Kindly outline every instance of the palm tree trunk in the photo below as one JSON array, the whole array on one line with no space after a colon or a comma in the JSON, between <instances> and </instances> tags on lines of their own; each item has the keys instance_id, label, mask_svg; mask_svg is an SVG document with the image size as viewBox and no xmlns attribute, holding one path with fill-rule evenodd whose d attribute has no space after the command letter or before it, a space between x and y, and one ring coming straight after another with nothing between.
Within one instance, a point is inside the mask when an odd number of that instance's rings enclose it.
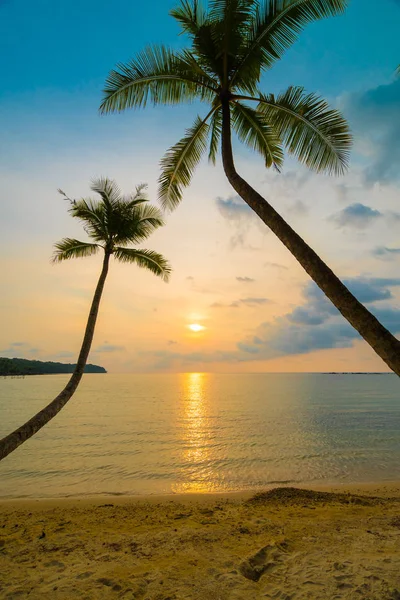
<instances>
[{"instance_id":1,"label":"palm tree trunk","mask_svg":"<svg viewBox=\"0 0 400 600\"><path fill-rule=\"evenodd\" d=\"M318 286L346 319L394 372L400 377L400 342L363 306L323 261L262 196L251 187L236 171L233 158L231 139L230 109L228 101L224 100L222 108L223 112L222 137L222 154L224 170L229 181L236 192L275 234L294 256Z\"/></svg>"},{"instance_id":2,"label":"palm tree trunk","mask_svg":"<svg viewBox=\"0 0 400 600\"><path fill-rule=\"evenodd\" d=\"M70 399L74 393L81 380L90 350L92 342L101 298L108 271L110 254L106 253L104 257L102 269L93 299L80 352L75 369L70 379L65 387L54 400L23 425L0 441L0 461L31 437L57 415L60 411Z\"/></svg>"}]
</instances>

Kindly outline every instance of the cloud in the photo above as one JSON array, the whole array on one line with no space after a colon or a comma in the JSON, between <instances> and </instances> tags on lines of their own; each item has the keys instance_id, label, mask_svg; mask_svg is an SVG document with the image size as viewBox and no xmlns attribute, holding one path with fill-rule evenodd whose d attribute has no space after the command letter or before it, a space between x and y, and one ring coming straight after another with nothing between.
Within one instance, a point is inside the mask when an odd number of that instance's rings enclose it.
<instances>
[{"instance_id":1,"label":"cloud","mask_svg":"<svg viewBox=\"0 0 400 600\"><path fill-rule=\"evenodd\" d=\"M255 281L255 279L246 276L242 277L238 276L240 277L236 277L236 279L238 282L245 283L251 283Z\"/></svg>"},{"instance_id":2,"label":"cloud","mask_svg":"<svg viewBox=\"0 0 400 600\"><path fill-rule=\"evenodd\" d=\"M356 277L354 278L343 279L343 282L357 298L361 303L368 304L374 302L393 298L392 291L388 288L400 286L400 278L390 278ZM314 283L310 283L303 289L303 295L307 302L309 307L313 310L319 310L325 312L337 314L337 310L324 294Z\"/></svg>"},{"instance_id":3,"label":"cloud","mask_svg":"<svg viewBox=\"0 0 400 600\"><path fill-rule=\"evenodd\" d=\"M246 238L246 233L242 232L238 232L237 234L233 235L230 239L229 245L231 249L235 249L239 247L244 250L248 250L253 252L257 252L261 250L261 248L252 245L247 243Z\"/></svg>"},{"instance_id":4,"label":"cloud","mask_svg":"<svg viewBox=\"0 0 400 600\"><path fill-rule=\"evenodd\" d=\"M284 318L277 320L274 324L266 323L259 326L256 338L258 343L238 342L238 349L253 355L257 355L257 360L275 358L280 356L304 354L317 350L336 348L351 347L353 339L358 336L357 332L349 325L345 323L335 324L328 323L323 327L306 327L296 324L292 324Z\"/></svg>"},{"instance_id":5,"label":"cloud","mask_svg":"<svg viewBox=\"0 0 400 600\"><path fill-rule=\"evenodd\" d=\"M224 304L225 303L216 302L210 305L211 308L236 308L242 306L252 307L257 306L263 305L271 303L271 300L264 298L253 297L255 298L245 298L234 301L230 303Z\"/></svg>"},{"instance_id":6,"label":"cloud","mask_svg":"<svg viewBox=\"0 0 400 600\"><path fill-rule=\"evenodd\" d=\"M399 166L400 162L400 145L398 141L400 137L400 80L395 80L393 83L376 87L361 94L352 94L345 99L344 110L350 122L356 137L363 141L368 150L365 157L367 163L363 174L365 185L373 185L374 183L389 184L400 180Z\"/></svg>"},{"instance_id":7,"label":"cloud","mask_svg":"<svg viewBox=\"0 0 400 600\"><path fill-rule=\"evenodd\" d=\"M215 201L217 208L221 215L232 227L236 229L236 233L231 237L229 245L231 249L235 249L239 247L244 250L259 251L259 248L247 243L247 235L250 229L255 225L262 229L264 235L268 231L265 226L253 210L238 196L231 196L225 199L221 197L217 197Z\"/></svg>"},{"instance_id":8,"label":"cloud","mask_svg":"<svg viewBox=\"0 0 400 600\"><path fill-rule=\"evenodd\" d=\"M0 356L8 358L23 358L27 356L25 355L35 356L40 353L40 349L32 346L28 343L24 342L10 342L7 348L0 349Z\"/></svg>"},{"instance_id":9,"label":"cloud","mask_svg":"<svg viewBox=\"0 0 400 600\"><path fill-rule=\"evenodd\" d=\"M271 303L271 300L270 300L266 298L253 297L254 298L250 297L250 298L239 299L239 303L249 306L265 305L266 304Z\"/></svg>"},{"instance_id":10,"label":"cloud","mask_svg":"<svg viewBox=\"0 0 400 600\"><path fill-rule=\"evenodd\" d=\"M384 246L378 246L371 251L372 255L379 259L384 260L393 260L398 256L400 255L400 248L391 248Z\"/></svg>"},{"instance_id":11,"label":"cloud","mask_svg":"<svg viewBox=\"0 0 400 600\"><path fill-rule=\"evenodd\" d=\"M299 200L298 200L290 206L287 208L288 213L294 216L301 217L307 216L309 213L309 209L303 201Z\"/></svg>"},{"instance_id":12,"label":"cloud","mask_svg":"<svg viewBox=\"0 0 400 600\"><path fill-rule=\"evenodd\" d=\"M187 275L186 280L194 280L194 277L192 276L188 276Z\"/></svg>"},{"instance_id":13,"label":"cloud","mask_svg":"<svg viewBox=\"0 0 400 600\"><path fill-rule=\"evenodd\" d=\"M351 347L355 339L360 337L356 331L340 314L337 310L327 299L323 293L313 282L304 287L303 294L306 304L295 308L284 316L278 317L271 323L262 323L256 330L254 335L248 337L237 344L238 350L249 355L248 360L261 359L267 359L285 355L303 354L322 349ZM400 332L400 310L391 306L378 307L373 303L393 299L391 287L400 287L400 278L369 278L361 277L344 280L345 284L362 303L370 305L369 310L390 330L394 333Z\"/></svg>"},{"instance_id":14,"label":"cloud","mask_svg":"<svg viewBox=\"0 0 400 600\"><path fill-rule=\"evenodd\" d=\"M216 302L210 305L210 308L237 308L240 306L238 301L234 301L234 302L226 304L218 302Z\"/></svg>"},{"instance_id":15,"label":"cloud","mask_svg":"<svg viewBox=\"0 0 400 600\"><path fill-rule=\"evenodd\" d=\"M366 304L374 302L393 298L393 294L389 288L400 286L400 278L366 278L361 277L345 280L343 281L351 291L361 302Z\"/></svg>"},{"instance_id":16,"label":"cloud","mask_svg":"<svg viewBox=\"0 0 400 600\"><path fill-rule=\"evenodd\" d=\"M215 201L218 209L221 215L226 219L230 221L236 222L240 221L240 222L244 219L254 218L255 215L251 208L238 196L231 196L226 199L221 197L217 197Z\"/></svg>"},{"instance_id":17,"label":"cloud","mask_svg":"<svg viewBox=\"0 0 400 600\"><path fill-rule=\"evenodd\" d=\"M343 184L338 184L334 186L334 188L336 192L337 198L339 202L344 203L348 201L349 192L349 188L346 184L342 183Z\"/></svg>"},{"instance_id":18,"label":"cloud","mask_svg":"<svg viewBox=\"0 0 400 600\"><path fill-rule=\"evenodd\" d=\"M288 267L284 265L277 263L268 261L264 263L264 267L270 267L276 269L284 270L288 270Z\"/></svg>"},{"instance_id":19,"label":"cloud","mask_svg":"<svg viewBox=\"0 0 400 600\"><path fill-rule=\"evenodd\" d=\"M75 353L71 351L61 351L53 355L57 358L72 358L76 356L76 353Z\"/></svg>"},{"instance_id":20,"label":"cloud","mask_svg":"<svg viewBox=\"0 0 400 600\"><path fill-rule=\"evenodd\" d=\"M115 345L106 343L103 343L105 344L98 346L95 350L94 348L93 352L98 353L111 353L123 351L126 350L124 346Z\"/></svg>"},{"instance_id":21,"label":"cloud","mask_svg":"<svg viewBox=\"0 0 400 600\"><path fill-rule=\"evenodd\" d=\"M177 341L173 340L168 340L167 345L169 346L178 344L177 343Z\"/></svg>"},{"instance_id":22,"label":"cloud","mask_svg":"<svg viewBox=\"0 0 400 600\"><path fill-rule=\"evenodd\" d=\"M377 220L384 216L380 211L378 211L360 203L354 203L337 213L327 219L334 223L339 227L353 227L359 229L364 229Z\"/></svg>"}]
</instances>

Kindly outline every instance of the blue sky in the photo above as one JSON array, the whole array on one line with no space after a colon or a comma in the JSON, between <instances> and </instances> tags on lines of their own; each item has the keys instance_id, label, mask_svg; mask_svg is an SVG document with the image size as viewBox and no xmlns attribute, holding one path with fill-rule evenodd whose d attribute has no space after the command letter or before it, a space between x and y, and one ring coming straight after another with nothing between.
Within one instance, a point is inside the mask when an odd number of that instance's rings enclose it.
<instances>
[{"instance_id":1,"label":"blue sky","mask_svg":"<svg viewBox=\"0 0 400 600\"><path fill-rule=\"evenodd\" d=\"M164 43L172 46L183 45L184 37L177 37L179 30L173 19L168 16L169 10L177 3L173 0L154 0L150 2L115 0L111 3L92 0L73 0L56 3L50 0L38 0L31 2L24 0L2 0L0 30L2 65L2 95L9 99L25 94L32 95L49 90L69 93L82 91L83 95L98 94L107 73L116 62L126 60L148 43ZM296 45L268 77L272 87L294 83L319 90L326 95L336 95L344 90L354 90L374 82L371 78L389 77L398 61L398 32L400 4L397 0L351 0L345 16L312 25L305 31Z\"/></svg>"},{"instance_id":2,"label":"blue sky","mask_svg":"<svg viewBox=\"0 0 400 600\"><path fill-rule=\"evenodd\" d=\"M0 4L0 121L1 230L3 266L9 273L0 309L7 326L0 336L0 348L12 354L24 347L42 358L75 355L96 275L96 261L50 268L48 262L53 242L66 235L81 235L78 226L70 221L55 189L61 187L74 197L88 194L90 178L99 174L115 177L127 191L140 181L148 181L150 196L156 201L158 163L164 151L181 136L201 106L169 107L102 117L97 112L106 75L118 61L126 61L147 44L161 42L174 47L186 43L168 12L175 4L174 0L98 2L87 0L54 3L49 0L3 0ZM337 317L326 312L316 338L309 322L292 324L298 307L321 314L315 302L310 300L308 279L281 247L251 216L235 209L235 199L219 165L216 170L203 163L179 210L168 218L168 226L154 237L154 247L169 256L175 269L172 283L164 289L143 274L129 274L117 267L104 301L104 319L99 324L97 348L119 349L93 356L112 370L150 370L154 368L201 369L215 363L215 370L249 360L255 370L312 370L352 358L354 365L379 368L380 364L353 335L339 328ZM400 3L396 0L352 0L344 16L311 25L275 68L263 76L262 90L276 92L291 84L304 85L307 90L318 92L344 111L356 136L349 175L337 180L310 175L289 160L281 178L265 171L261 161L238 147L238 164L243 173L271 200L342 277L382 283L387 298L377 298L376 310L397 310L397 283L390 284L398 270L399 185L398 168L400 160L400 83L393 79L399 56ZM209 336L198 340L182 336L186 320L196 317L208 323ZM302 326L297 355L286 363L279 358L290 356L285 339L290 328ZM251 344L255 338L264 340L260 359L254 364L262 344ZM71 313L71 321L59 322L64 314ZM177 324L177 331L168 328L172 317ZM331 318L339 334L332 337ZM394 328L393 313L385 312ZM271 284L277 296L270 298ZM246 302L253 298L270 302ZM212 325L217 311L219 324ZM257 352L242 352L252 346Z\"/></svg>"}]
</instances>

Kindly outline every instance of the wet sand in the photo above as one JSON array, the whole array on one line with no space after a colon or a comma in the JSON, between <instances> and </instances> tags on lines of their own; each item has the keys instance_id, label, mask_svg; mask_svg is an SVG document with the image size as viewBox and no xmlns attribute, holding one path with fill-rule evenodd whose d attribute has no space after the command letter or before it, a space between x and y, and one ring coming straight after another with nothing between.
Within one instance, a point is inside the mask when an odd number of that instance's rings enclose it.
<instances>
[{"instance_id":1,"label":"wet sand","mask_svg":"<svg viewBox=\"0 0 400 600\"><path fill-rule=\"evenodd\" d=\"M336 487L335 492L281 488L258 494L194 495L140 498L115 497L56 500L10 500L0 502L0 599L102 599L115 598L151 600L254 600L269 598L282 600L321 599L400 600L400 484Z\"/></svg>"}]
</instances>

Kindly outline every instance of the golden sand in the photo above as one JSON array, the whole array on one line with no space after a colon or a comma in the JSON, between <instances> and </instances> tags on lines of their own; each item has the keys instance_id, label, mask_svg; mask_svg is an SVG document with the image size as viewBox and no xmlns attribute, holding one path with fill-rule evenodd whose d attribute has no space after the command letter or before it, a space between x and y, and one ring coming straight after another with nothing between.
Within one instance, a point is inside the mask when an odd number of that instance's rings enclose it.
<instances>
[{"instance_id":1,"label":"golden sand","mask_svg":"<svg viewBox=\"0 0 400 600\"><path fill-rule=\"evenodd\" d=\"M355 488L337 493L281 488L254 496L247 494L223 496L213 495L135 499L124 498L47 501L3 501L0 505L0 599L67 599L218 600L299 599L400 600L400 484L383 487Z\"/></svg>"}]
</instances>

